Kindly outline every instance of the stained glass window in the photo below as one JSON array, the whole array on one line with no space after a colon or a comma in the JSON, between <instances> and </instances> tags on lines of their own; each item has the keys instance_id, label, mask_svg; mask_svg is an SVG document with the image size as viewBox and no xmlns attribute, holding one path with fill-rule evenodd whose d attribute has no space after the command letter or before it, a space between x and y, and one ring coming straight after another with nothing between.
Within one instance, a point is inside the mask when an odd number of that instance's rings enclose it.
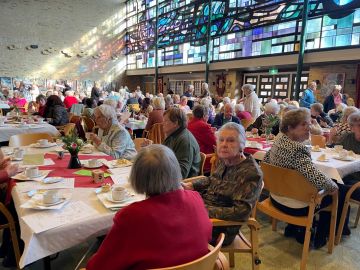
<instances>
[{"instance_id":1,"label":"stained glass window","mask_svg":"<svg viewBox=\"0 0 360 270\"><path fill-rule=\"evenodd\" d=\"M216 61L248 57L289 53L296 53L299 49L299 43L302 24L301 19L303 7L303 0L286 1L280 0L212 0L211 8L208 0L130 0L126 1L127 21L126 49L128 68L143 68L154 67L155 52L156 44L155 37L157 28L158 66L167 66L194 63L204 63L206 59L206 47L208 31L210 35L210 61ZM309 0L309 8L306 41L306 50L328 49L336 47L360 46L360 1L342 0Z\"/></svg>"}]
</instances>

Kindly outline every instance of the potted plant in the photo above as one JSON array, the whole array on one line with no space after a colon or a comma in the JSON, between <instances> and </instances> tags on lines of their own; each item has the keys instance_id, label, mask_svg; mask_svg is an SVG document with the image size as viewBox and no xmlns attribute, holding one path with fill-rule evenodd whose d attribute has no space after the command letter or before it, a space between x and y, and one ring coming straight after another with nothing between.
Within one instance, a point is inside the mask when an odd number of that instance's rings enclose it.
<instances>
[{"instance_id":1,"label":"potted plant","mask_svg":"<svg viewBox=\"0 0 360 270\"><path fill-rule=\"evenodd\" d=\"M73 133L67 136L62 137L62 140L64 144L63 147L64 149L68 150L71 156L70 159L68 166L69 169L81 168L81 164L79 159L78 157L78 153L84 145L84 141L80 138L77 136L76 132L73 132Z\"/></svg>"}]
</instances>

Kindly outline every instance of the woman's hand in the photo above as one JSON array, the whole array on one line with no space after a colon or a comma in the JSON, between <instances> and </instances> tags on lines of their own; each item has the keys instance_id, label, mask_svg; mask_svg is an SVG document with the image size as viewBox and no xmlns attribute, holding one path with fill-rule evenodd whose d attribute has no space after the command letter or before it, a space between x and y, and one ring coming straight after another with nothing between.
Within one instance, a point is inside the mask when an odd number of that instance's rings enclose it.
<instances>
[{"instance_id":1,"label":"woman's hand","mask_svg":"<svg viewBox=\"0 0 360 270\"><path fill-rule=\"evenodd\" d=\"M253 128L251 131L252 134L254 134L258 133L258 129L257 128Z\"/></svg>"},{"instance_id":2,"label":"woman's hand","mask_svg":"<svg viewBox=\"0 0 360 270\"><path fill-rule=\"evenodd\" d=\"M100 139L96 134L92 133L88 135L90 135L90 140L97 146L101 144L101 140Z\"/></svg>"},{"instance_id":3,"label":"woman's hand","mask_svg":"<svg viewBox=\"0 0 360 270\"><path fill-rule=\"evenodd\" d=\"M19 166L18 164L13 164L9 163L4 169L5 169L9 177L11 177L17 174Z\"/></svg>"},{"instance_id":4,"label":"woman's hand","mask_svg":"<svg viewBox=\"0 0 360 270\"><path fill-rule=\"evenodd\" d=\"M194 190L192 182L184 182L186 183L183 182L181 183L183 188L186 190Z\"/></svg>"}]
</instances>

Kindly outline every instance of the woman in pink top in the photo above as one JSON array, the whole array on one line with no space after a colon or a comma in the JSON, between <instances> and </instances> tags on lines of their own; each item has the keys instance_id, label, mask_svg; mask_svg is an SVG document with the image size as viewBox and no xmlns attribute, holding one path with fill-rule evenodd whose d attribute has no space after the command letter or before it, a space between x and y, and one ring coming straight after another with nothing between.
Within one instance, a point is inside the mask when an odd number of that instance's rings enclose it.
<instances>
[{"instance_id":1,"label":"woman in pink top","mask_svg":"<svg viewBox=\"0 0 360 270\"><path fill-rule=\"evenodd\" d=\"M8 103L10 107L15 107L15 106L19 108L20 112L25 112L25 108L24 108L27 102L26 100L19 91L15 90L13 93L13 98L9 98L9 99Z\"/></svg>"},{"instance_id":2,"label":"woman in pink top","mask_svg":"<svg viewBox=\"0 0 360 270\"><path fill-rule=\"evenodd\" d=\"M242 104L236 104L235 107L235 113L237 117L241 120L243 119L248 120L252 118L252 116L249 112L245 111L244 105Z\"/></svg>"}]
</instances>

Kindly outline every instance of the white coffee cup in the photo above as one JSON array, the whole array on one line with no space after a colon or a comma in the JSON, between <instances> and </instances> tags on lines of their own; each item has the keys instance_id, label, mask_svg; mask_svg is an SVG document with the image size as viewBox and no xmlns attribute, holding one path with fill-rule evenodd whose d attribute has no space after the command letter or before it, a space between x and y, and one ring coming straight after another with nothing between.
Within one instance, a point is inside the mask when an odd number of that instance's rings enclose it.
<instances>
[{"instance_id":1,"label":"white coffee cup","mask_svg":"<svg viewBox=\"0 0 360 270\"><path fill-rule=\"evenodd\" d=\"M90 159L92 160L88 160L88 165L91 167L96 167L100 165L100 163L98 159Z\"/></svg>"},{"instance_id":2,"label":"white coffee cup","mask_svg":"<svg viewBox=\"0 0 360 270\"><path fill-rule=\"evenodd\" d=\"M40 124L44 122L44 119L42 118L37 118L38 123Z\"/></svg>"},{"instance_id":3,"label":"white coffee cup","mask_svg":"<svg viewBox=\"0 0 360 270\"><path fill-rule=\"evenodd\" d=\"M112 199L115 201L120 201L124 199L126 195L126 190L123 186L119 185L113 185L111 189L112 195Z\"/></svg>"},{"instance_id":4,"label":"white coffee cup","mask_svg":"<svg viewBox=\"0 0 360 270\"><path fill-rule=\"evenodd\" d=\"M28 167L27 169L26 167L25 173L26 177L30 178L34 178L39 176L39 171L38 167Z\"/></svg>"},{"instance_id":5,"label":"white coffee cup","mask_svg":"<svg viewBox=\"0 0 360 270\"><path fill-rule=\"evenodd\" d=\"M22 149L16 148L18 149L14 149L14 155L13 153L14 158L18 159L22 159L24 155L24 152L26 152Z\"/></svg>"},{"instance_id":6,"label":"white coffee cup","mask_svg":"<svg viewBox=\"0 0 360 270\"><path fill-rule=\"evenodd\" d=\"M338 154L339 158L342 159L346 159L348 155L348 152L345 150L341 150Z\"/></svg>"},{"instance_id":7,"label":"white coffee cup","mask_svg":"<svg viewBox=\"0 0 360 270\"><path fill-rule=\"evenodd\" d=\"M46 204L53 204L59 201L60 197L59 199L58 191L56 190L50 190L43 193L43 203Z\"/></svg>"},{"instance_id":8,"label":"white coffee cup","mask_svg":"<svg viewBox=\"0 0 360 270\"><path fill-rule=\"evenodd\" d=\"M83 149L83 153L88 154L92 153L93 151L93 147L89 146L86 146L81 149Z\"/></svg>"},{"instance_id":9,"label":"white coffee cup","mask_svg":"<svg viewBox=\"0 0 360 270\"><path fill-rule=\"evenodd\" d=\"M41 146L47 146L49 142L48 141L47 139L40 139L39 141L38 139L38 144Z\"/></svg>"},{"instance_id":10,"label":"white coffee cup","mask_svg":"<svg viewBox=\"0 0 360 270\"><path fill-rule=\"evenodd\" d=\"M335 145L334 147L335 151L339 153L340 152L343 150L343 146L341 145Z\"/></svg>"},{"instance_id":11,"label":"white coffee cup","mask_svg":"<svg viewBox=\"0 0 360 270\"><path fill-rule=\"evenodd\" d=\"M5 123L6 117L0 116L0 125L4 125Z\"/></svg>"}]
</instances>

